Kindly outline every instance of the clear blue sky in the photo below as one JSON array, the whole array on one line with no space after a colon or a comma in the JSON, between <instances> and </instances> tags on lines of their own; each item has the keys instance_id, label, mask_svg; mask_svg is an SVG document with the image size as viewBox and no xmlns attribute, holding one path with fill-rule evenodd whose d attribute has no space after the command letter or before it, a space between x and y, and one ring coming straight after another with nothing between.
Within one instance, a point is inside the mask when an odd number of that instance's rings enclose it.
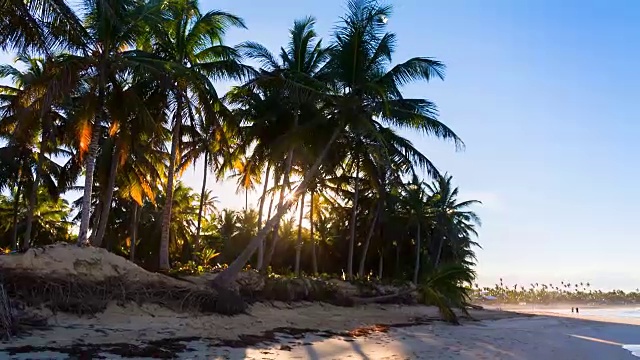
<instances>
[{"instance_id":1,"label":"clear blue sky","mask_svg":"<svg viewBox=\"0 0 640 360\"><path fill-rule=\"evenodd\" d=\"M485 205L477 209L483 220L479 241L484 248L478 251L480 283L490 285L502 277L508 283L590 281L596 288L640 288L640 272L636 266L640 252L640 244L634 224L640 196L638 188L640 145L632 143L640 134L639 118L640 80L640 5L637 1L521 0L450 0L428 1L406 0L396 2L388 26L399 38L395 61L401 61L413 56L431 56L443 61L448 67L446 81L406 87L406 96L429 98L439 105L442 120L456 131L466 143L467 151L456 153L451 145L413 135L408 137L440 167L453 175L464 197L482 200ZM318 20L318 32L326 37L345 8L342 0L307 1L201 0L203 9L221 9L243 16L250 30L232 31L226 41L232 45L248 39L258 41L274 51L287 42L287 32L294 19L313 14ZM221 206L242 208L244 195L235 195L235 184L227 183L210 186L221 200ZM185 172L184 181L199 189L202 169Z\"/></svg>"}]
</instances>

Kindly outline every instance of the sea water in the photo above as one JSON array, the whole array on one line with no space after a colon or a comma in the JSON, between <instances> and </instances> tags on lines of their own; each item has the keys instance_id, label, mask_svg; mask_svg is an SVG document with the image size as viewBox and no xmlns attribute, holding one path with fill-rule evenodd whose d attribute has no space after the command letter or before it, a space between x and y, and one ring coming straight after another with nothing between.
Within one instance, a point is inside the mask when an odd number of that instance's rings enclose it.
<instances>
[{"instance_id":1,"label":"sea water","mask_svg":"<svg viewBox=\"0 0 640 360\"><path fill-rule=\"evenodd\" d=\"M621 307L601 308L579 307L579 314L573 313L573 315L577 315L594 316L614 318L627 318L640 319L640 307ZM556 309L538 308L534 308L532 309L547 312L558 313L563 315L572 314L571 308Z\"/></svg>"},{"instance_id":2,"label":"sea water","mask_svg":"<svg viewBox=\"0 0 640 360\"><path fill-rule=\"evenodd\" d=\"M637 357L640 357L640 345L623 345L623 348L631 352L631 354Z\"/></svg>"},{"instance_id":3,"label":"sea water","mask_svg":"<svg viewBox=\"0 0 640 360\"><path fill-rule=\"evenodd\" d=\"M621 318L640 319L640 308L636 307L612 307L610 308L579 308L579 314L573 313L577 318L581 315L588 316L595 316L613 318ZM640 357L640 344L628 344L621 346L626 350L636 357ZM546 309L543 311L546 311L563 314L571 314L571 309L556 309L550 310Z\"/></svg>"}]
</instances>

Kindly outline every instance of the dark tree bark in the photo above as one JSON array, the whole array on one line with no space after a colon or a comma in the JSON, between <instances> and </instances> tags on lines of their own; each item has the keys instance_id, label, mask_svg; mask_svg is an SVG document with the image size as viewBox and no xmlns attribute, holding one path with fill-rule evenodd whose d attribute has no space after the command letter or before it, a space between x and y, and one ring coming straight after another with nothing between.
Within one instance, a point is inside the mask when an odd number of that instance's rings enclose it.
<instances>
[{"instance_id":1,"label":"dark tree bark","mask_svg":"<svg viewBox=\"0 0 640 360\"><path fill-rule=\"evenodd\" d=\"M300 264L302 245L302 221L304 217L304 208L305 196L304 192L301 196L300 205L300 210L298 230L297 237L296 249L295 262L294 272L297 277L300 273Z\"/></svg>"},{"instance_id":2,"label":"dark tree bark","mask_svg":"<svg viewBox=\"0 0 640 360\"><path fill-rule=\"evenodd\" d=\"M350 225L350 234L348 255L347 274L349 280L353 280L353 263L355 242L356 232L356 218L358 206L359 190L359 182L360 162L359 157L356 161L356 171L354 189L354 195L352 213Z\"/></svg>"},{"instance_id":3,"label":"dark tree bark","mask_svg":"<svg viewBox=\"0 0 640 360\"><path fill-rule=\"evenodd\" d=\"M200 251L200 239L202 216L203 210L204 200L206 189L207 180L208 164L208 153L209 152L205 151L204 156L204 170L202 186L199 205L199 209L198 213L196 234L194 242L195 253Z\"/></svg>"}]
</instances>

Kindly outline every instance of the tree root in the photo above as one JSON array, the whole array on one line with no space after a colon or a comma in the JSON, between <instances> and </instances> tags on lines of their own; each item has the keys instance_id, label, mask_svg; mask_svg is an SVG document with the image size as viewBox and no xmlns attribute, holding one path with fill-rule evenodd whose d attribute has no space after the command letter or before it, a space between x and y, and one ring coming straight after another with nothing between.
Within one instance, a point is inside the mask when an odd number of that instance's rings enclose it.
<instances>
[{"instance_id":1,"label":"tree root","mask_svg":"<svg viewBox=\"0 0 640 360\"><path fill-rule=\"evenodd\" d=\"M386 303L391 301L411 294L417 291L416 289L407 289L409 290L402 291L397 293L372 297L354 297L348 298L352 301L354 305L368 304L375 303Z\"/></svg>"}]
</instances>

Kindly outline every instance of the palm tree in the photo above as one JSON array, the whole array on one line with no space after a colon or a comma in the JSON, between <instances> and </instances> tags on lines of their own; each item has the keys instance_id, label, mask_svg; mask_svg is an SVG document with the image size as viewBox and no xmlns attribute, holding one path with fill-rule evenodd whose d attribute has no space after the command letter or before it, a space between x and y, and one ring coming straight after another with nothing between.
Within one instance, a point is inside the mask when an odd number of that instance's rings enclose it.
<instances>
[{"instance_id":1,"label":"palm tree","mask_svg":"<svg viewBox=\"0 0 640 360\"><path fill-rule=\"evenodd\" d=\"M159 7L154 3L148 3L141 0L109 0L94 2L86 0L83 4L83 22L75 15L70 24L84 24L84 26L72 28L73 32L82 35L72 38L73 42L68 47L74 53L59 55L55 60L55 66L51 66L51 71L56 75L51 78L48 91L52 98L65 98L71 89L84 88L84 96L74 111L80 135L80 151L85 160L85 174L78 243L83 244L87 242L87 234L89 229L90 209L96 158L98 154L103 127L107 122L109 111L106 103L110 90L118 85L119 80L126 71L143 66L148 63L143 60L144 56L136 51L130 50L158 13Z\"/></svg>"},{"instance_id":2,"label":"palm tree","mask_svg":"<svg viewBox=\"0 0 640 360\"><path fill-rule=\"evenodd\" d=\"M435 268L440 264L443 250L445 244L459 244L461 240L469 241L471 235L477 235L474 225L481 225L480 219L475 212L468 210L469 207L482 202L474 200L459 202L457 198L459 190L451 185L452 177L447 174L439 177L426 187L431 199L431 205L433 210L434 228L434 236L431 249L432 259Z\"/></svg>"},{"instance_id":3,"label":"palm tree","mask_svg":"<svg viewBox=\"0 0 640 360\"><path fill-rule=\"evenodd\" d=\"M237 178L237 192L244 191L245 195L245 209L244 207L245 214L248 210L248 192L255 190L256 184L260 184L261 178L261 168L252 159L244 158L237 160L234 165L235 172L232 176Z\"/></svg>"},{"instance_id":4,"label":"palm tree","mask_svg":"<svg viewBox=\"0 0 640 360\"><path fill-rule=\"evenodd\" d=\"M290 33L290 42L286 48L281 48L279 63L274 55L261 45L250 42L243 44L248 57L259 61L263 67L261 76L254 80L254 83L270 88L275 87L270 93L271 97L277 99L281 106L276 108L276 126L280 133L275 138L261 139L266 144L287 143L284 168L280 169L283 177L277 208L283 207L285 192L289 190L290 184L290 176L295 157L295 152L301 150L301 131L314 121L317 114L316 108L313 102L314 94L306 90L301 90L298 82L307 86L318 86L317 81L314 77L326 60L327 51L322 45L321 40L317 40L317 35L314 28L316 20L310 16L301 20L295 21ZM264 266L268 266L279 238L279 222L275 222L273 233L273 241ZM281 148L274 155L278 158L283 158L277 153L286 149ZM292 82L294 89L288 83Z\"/></svg>"},{"instance_id":5,"label":"palm tree","mask_svg":"<svg viewBox=\"0 0 640 360\"><path fill-rule=\"evenodd\" d=\"M197 115L213 123L219 120L216 116L216 108L221 105L211 79L240 79L247 75L248 68L238 63L239 55L233 48L223 45L222 40L227 30L232 27L246 27L241 19L234 15L220 11L212 11L202 14L198 7L198 2L194 0L177 0L170 2L160 26L154 27L151 33L151 43L147 46L161 57L172 71L171 83L167 89L172 99L172 138L167 181L167 202L163 209L159 269L169 270L169 238L173 184L182 135L181 126L186 119L195 124Z\"/></svg>"},{"instance_id":6,"label":"palm tree","mask_svg":"<svg viewBox=\"0 0 640 360\"><path fill-rule=\"evenodd\" d=\"M48 190L41 187L37 192L38 196L37 205L33 217L33 235L30 241L35 245L46 245L61 241L68 242L72 241L71 229L72 224L69 218L70 213L70 209L66 201L62 199L53 199L49 194ZM15 234L24 232L27 226L26 219L31 206L23 199L16 199L14 194L10 197L0 196L0 219L3 225L0 228L0 243L4 243L8 237L12 238ZM13 220L14 218L18 220L14 224ZM18 212L15 211L17 203Z\"/></svg>"},{"instance_id":7,"label":"palm tree","mask_svg":"<svg viewBox=\"0 0 640 360\"><path fill-rule=\"evenodd\" d=\"M86 34L83 31L81 23L70 6L63 0L36 0L32 1L16 0L0 0L0 40L0 51L15 50L19 53L41 53L50 54L52 50L77 45Z\"/></svg>"},{"instance_id":8,"label":"palm tree","mask_svg":"<svg viewBox=\"0 0 640 360\"><path fill-rule=\"evenodd\" d=\"M207 176L209 171L213 171L216 180L221 180L226 169L225 163L229 162L230 154L231 142L234 138L231 129L234 124L232 115L222 104L217 110L220 117L227 117L221 128L218 121L213 121L212 117L198 117L195 124L183 126L183 130L187 139L182 145L183 150L182 161L179 167L179 172L182 172L191 163L195 164L198 159L203 158L203 177L198 216L196 234L194 245L197 253L200 245L200 235L202 224L203 212L205 205L205 199L211 199L210 191L206 189L207 185Z\"/></svg>"},{"instance_id":9,"label":"palm tree","mask_svg":"<svg viewBox=\"0 0 640 360\"><path fill-rule=\"evenodd\" d=\"M143 154L138 153L137 159L140 164L134 166L143 167L157 179L157 170L164 167L158 163L162 156L158 157L158 149L164 150L164 146L159 146L158 142L166 139L162 122L157 120L162 118L163 106L163 95L155 88L156 82L140 74L136 83L124 89L121 84L115 82L106 102L113 118L102 144L101 158L98 159L97 174L103 186L101 195L102 207L98 209L99 216L98 225L92 240L93 246L101 246L108 222L118 173L138 148L146 150ZM146 196L153 197L153 193L148 187ZM130 167L123 170L134 171ZM142 200L138 199L141 205Z\"/></svg>"},{"instance_id":10,"label":"palm tree","mask_svg":"<svg viewBox=\"0 0 640 360\"><path fill-rule=\"evenodd\" d=\"M7 146L3 148L6 155L2 160L8 166L17 167L21 170L13 170L11 174L20 174L21 180L19 187L24 188L29 195L24 197L28 200L26 227L23 237L23 249L29 248L36 204L38 188L42 185L47 188L52 197L57 198L60 189L56 181L62 174L63 168L55 162L48 158L47 154L57 156L69 155L68 151L58 147L62 133L61 127L66 121L61 113L54 108L46 107L43 94L46 87L47 80L43 60L23 55L19 55L16 61L21 63L26 70L22 71L11 65L0 65L0 77L10 78L16 86L0 86L0 136L7 140ZM20 194L16 194L15 199L19 200Z\"/></svg>"},{"instance_id":11,"label":"palm tree","mask_svg":"<svg viewBox=\"0 0 640 360\"><path fill-rule=\"evenodd\" d=\"M415 175L414 175L411 182L407 185L405 199L411 219L410 224L414 225L416 229L415 236L415 261L413 279L413 283L417 285L420 269L422 248L421 239L422 231L429 227L431 212L428 196L425 190L426 184Z\"/></svg>"},{"instance_id":12,"label":"palm tree","mask_svg":"<svg viewBox=\"0 0 640 360\"><path fill-rule=\"evenodd\" d=\"M377 2L370 0L350 0L348 4L348 12L334 33L333 45L330 49L328 61L318 72L316 78L326 79L337 96L323 99L332 99L331 113L334 117L331 122L333 133L328 137L325 148L319 152L318 159L305 175L303 180L287 202L278 208L275 215L258 234L243 253L223 272L215 279L218 285L225 285L237 275L261 241L279 221L286 211L309 186L334 142L345 129L352 133L361 134L371 133L373 121L404 128L413 129L445 139L454 141L458 146L462 146L461 140L447 127L436 119L435 105L431 102L423 99L407 99L403 97L400 88L407 83L417 80L429 80L435 77L444 78L444 64L429 58L417 57L389 68L395 42L395 35L384 31L385 23L380 19L390 17L391 6L379 6ZM295 79L304 84L307 77L299 77Z\"/></svg>"}]
</instances>

